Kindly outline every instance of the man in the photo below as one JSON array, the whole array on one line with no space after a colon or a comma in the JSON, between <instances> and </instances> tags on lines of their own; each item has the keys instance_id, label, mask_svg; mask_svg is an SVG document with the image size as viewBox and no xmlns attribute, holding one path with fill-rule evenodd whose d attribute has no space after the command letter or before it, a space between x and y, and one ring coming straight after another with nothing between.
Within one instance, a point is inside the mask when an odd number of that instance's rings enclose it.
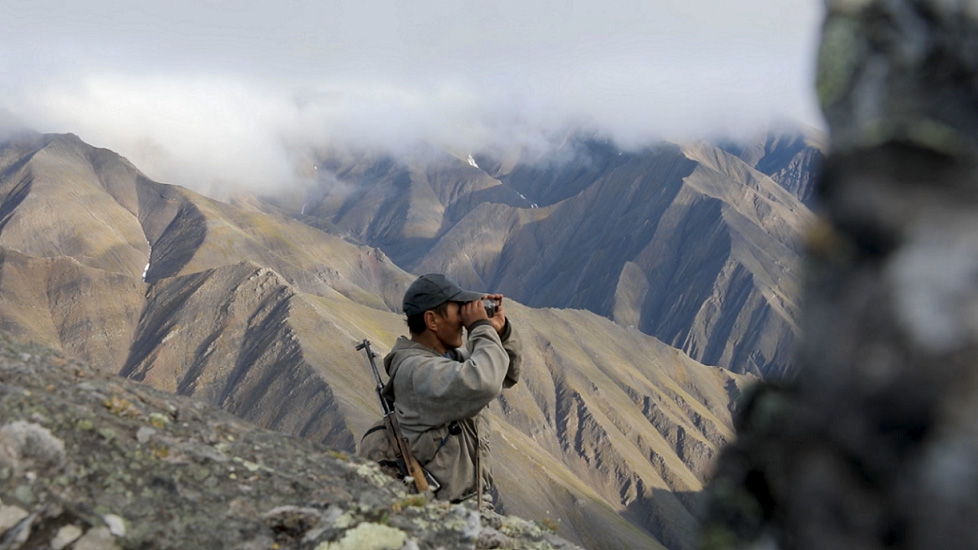
<instances>
[{"instance_id":1,"label":"man","mask_svg":"<svg viewBox=\"0 0 978 550\"><path fill-rule=\"evenodd\" d=\"M429 274L418 278L408 289L402 302L411 336L399 338L383 362L390 378L384 389L385 395L394 402L396 418L418 461L440 484L436 498L460 503L473 497L492 505L488 493L492 487L493 480L488 461L490 426L486 408L506 388L513 386L518 380L521 361L519 340L505 314L500 294L485 294L464 290L443 274ZM489 317L483 299L494 301L497 306L494 315ZM469 336L463 348L463 327Z\"/></svg>"}]
</instances>

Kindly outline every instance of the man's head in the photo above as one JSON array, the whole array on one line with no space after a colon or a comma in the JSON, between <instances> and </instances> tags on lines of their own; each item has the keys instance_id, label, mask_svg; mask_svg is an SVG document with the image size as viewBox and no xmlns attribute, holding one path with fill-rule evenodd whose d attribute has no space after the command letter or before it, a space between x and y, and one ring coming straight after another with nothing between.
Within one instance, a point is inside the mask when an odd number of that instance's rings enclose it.
<instances>
[{"instance_id":1,"label":"man's head","mask_svg":"<svg viewBox=\"0 0 978 550\"><path fill-rule=\"evenodd\" d=\"M479 292L464 290L456 283L443 274L428 274L420 277L412 283L405 293L402 305L405 314L409 317L423 313L429 310L433 310L447 302L458 302L463 303L481 299L483 294Z\"/></svg>"},{"instance_id":2,"label":"man's head","mask_svg":"<svg viewBox=\"0 0 978 550\"><path fill-rule=\"evenodd\" d=\"M459 310L459 304L481 299L484 294L477 292L464 290L456 283L442 274L428 274L420 277L412 283L405 294L402 305L404 311L408 318L408 327L413 336L422 335L427 329L446 347L461 347L462 325Z\"/></svg>"}]
</instances>

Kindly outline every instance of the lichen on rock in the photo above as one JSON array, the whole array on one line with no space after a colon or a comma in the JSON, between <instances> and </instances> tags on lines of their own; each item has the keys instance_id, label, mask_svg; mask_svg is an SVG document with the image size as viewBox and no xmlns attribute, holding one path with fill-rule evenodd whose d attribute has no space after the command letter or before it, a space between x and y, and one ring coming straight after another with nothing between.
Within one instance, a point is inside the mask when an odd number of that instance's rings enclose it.
<instances>
[{"instance_id":1,"label":"lichen on rock","mask_svg":"<svg viewBox=\"0 0 978 550\"><path fill-rule=\"evenodd\" d=\"M362 523L347 531L338 542L322 542L315 550L399 550L405 543L407 539L406 535L403 531L388 526L375 523Z\"/></svg>"}]
</instances>

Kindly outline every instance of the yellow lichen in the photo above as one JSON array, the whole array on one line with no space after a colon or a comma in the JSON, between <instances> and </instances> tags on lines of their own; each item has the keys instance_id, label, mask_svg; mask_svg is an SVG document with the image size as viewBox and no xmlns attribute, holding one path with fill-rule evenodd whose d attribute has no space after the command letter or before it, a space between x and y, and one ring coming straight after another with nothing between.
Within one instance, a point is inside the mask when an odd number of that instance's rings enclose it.
<instances>
[{"instance_id":1,"label":"yellow lichen","mask_svg":"<svg viewBox=\"0 0 978 550\"><path fill-rule=\"evenodd\" d=\"M345 512L337 518L334 522L334 526L341 529L344 529L351 526L354 522L354 518L349 512Z\"/></svg>"},{"instance_id":2,"label":"yellow lichen","mask_svg":"<svg viewBox=\"0 0 978 550\"><path fill-rule=\"evenodd\" d=\"M234 460L239 463L243 465L247 470L251 472L255 472L262 468L259 464L243 459L239 457L235 457Z\"/></svg>"},{"instance_id":3,"label":"yellow lichen","mask_svg":"<svg viewBox=\"0 0 978 550\"><path fill-rule=\"evenodd\" d=\"M151 425L157 428L164 428L170 421L169 417L163 414L156 412L150 414L149 419Z\"/></svg>"},{"instance_id":4,"label":"yellow lichen","mask_svg":"<svg viewBox=\"0 0 978 550\"><path fill-rule=\"evenodd\" d=\"M372 464L362 464L357 470L357 474L364 478L375 486L383 487L389 484L390 478L379 470L379 469Z\"/></svg>"},{"instance_id":5,"label":"yellow lichen","mask_svg":"<svg viewBox=\"0 0 978 550\"><path fill-rule=\"evenodd\" d=\"M418 494L416 495L411 495L394 503L392 506L392 510L396 513L400 513L404 509L408 507L424 507L428 501L426 494Z\"/></svg>"},{"instance_id":6,"label":"yellow lichen","mask_svg":"<svg viewBox=\"0 0 978 550\"><path fill-rule=\"evenodd\" d=\"M131 402L126 399L119 396L114 395L102 402L106 408L112 413L118 416L127 417L138 417L141 413Z\"/></svg>"},{"instance_id":7,"label":"yellow lichen","mask_svg":"<svg viewBox=\"0 0 978 550\"><path fill-rule=\"evenodd\" d=\"M556 533L560 525L560 519L555 520L548 515L548 516L541 520L540 525L542 528L552 533Z\"/></svg>"},{"instance_id":8,"label":"yellow lichen","mask_svg":"<svg viewBox=\"0 0 978 550\"><path fill-rule=\"evenodd\" d=\"M316 550L398 550L405 544L407 537L405 533L398 529L375 523L362 523L353 529L346 532L342 539L337 542L325 542L316 547Z\"/></svg>"},{"instance_id":9,"label":"yellow lichen","mask_svg":"<svg viewBox=\"0 0 978 550\"><path fill-rule=\"evenodd\" d=\"M330 450L326 453L333 457L343 461L350 461L350 456L346 453L339 451Z\"/></svg>"},{"instance_id":10,"label":"yellow lichen","mask_svg":"<svg viewBox=\"0 0 978 550\"><path fill-rule=\"evenodd\" d=\"M166 446L155 442L151 442L150 446L153 456L158 459L166 459L169 455L169 448Z\"/></svg>"}]
</instances>

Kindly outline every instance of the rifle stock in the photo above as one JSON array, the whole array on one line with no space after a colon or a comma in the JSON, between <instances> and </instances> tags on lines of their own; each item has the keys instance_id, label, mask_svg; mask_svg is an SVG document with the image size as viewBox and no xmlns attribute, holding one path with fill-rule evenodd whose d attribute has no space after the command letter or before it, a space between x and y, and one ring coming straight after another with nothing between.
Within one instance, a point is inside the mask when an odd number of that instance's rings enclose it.
<instances>
[{"instance_id":1,"label":"rifle stock","mask_svg":"<svg viewBox=\"0 0 978 550\"><path fill-rule=\"evenodd\" d=\"M413 479L416 490L420 493L425 492L430 490L426 475L420 464L414 456L406 439L402 436L394 414L393 413L385 417L385 423L388 428L388 434L396 440L396 448L399 454L399 465L403 463L403 471Z\"/></svg>"},{"instance_id":2,"label":"rifle stock","mask_svg":"<svg viewBox=\"0 0 978 550\"><path fill-rule=\"evenodd\" d=\"M374 360L376 356L370 348L370 341L365 339L355 347L359 351L364 349L378 385L376 391L381 403L384 421L390 444L397 454L398 468L402 477L409 476L413 479L414 486L419 493L430 491L430 487L423 468L414 456L406 439L401 433L393 407L383 395L383 383L378 369Z\"/></svg>"}]
</instances>

